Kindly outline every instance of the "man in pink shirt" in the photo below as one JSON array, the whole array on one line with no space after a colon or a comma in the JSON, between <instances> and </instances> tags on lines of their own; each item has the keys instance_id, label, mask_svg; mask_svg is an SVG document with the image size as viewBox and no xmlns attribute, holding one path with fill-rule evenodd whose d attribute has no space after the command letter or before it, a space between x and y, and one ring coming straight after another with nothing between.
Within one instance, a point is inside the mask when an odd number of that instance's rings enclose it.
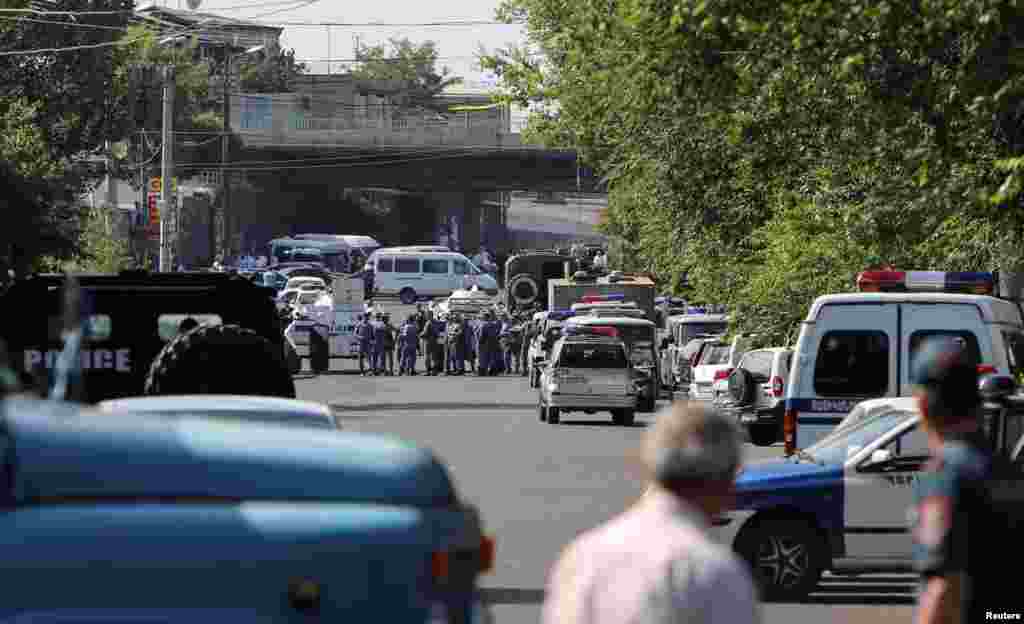
<instances>
[{"instance_id":1,"label":"man in pink shirt","mask_svg":"<svg viewBox=\"0 0 1024 624\"><path fill-rule=\"evenodd\" d=\"M760 609L752 577L746 565L725 546L715 542L708 533L709 524L730 504L735 478L741 463L741 442L735 426L711 407L679 401L662 413L645 438L641 458L652 484L642 500L606 524L584 533L571 543L553 569L543 610L543 624L578 624L707 623L748 624L760 622Z\"/></svg>"}]
</instances>

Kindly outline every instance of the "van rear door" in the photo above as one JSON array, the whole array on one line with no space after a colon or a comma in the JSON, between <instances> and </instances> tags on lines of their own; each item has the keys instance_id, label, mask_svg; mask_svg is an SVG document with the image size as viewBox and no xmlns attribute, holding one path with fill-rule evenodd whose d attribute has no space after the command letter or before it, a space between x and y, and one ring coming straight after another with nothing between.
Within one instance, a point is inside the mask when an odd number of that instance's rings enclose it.
<instances>
[{"instance_id":1,"label":"van rear door","mask_svg":"<svg viewBox=\"0 0 1024 624\"><path fill-rule=\"evenodd\" d=\"M943 301L942 305L901 303L901 328L900 347L902 361L906 363L900 369L900 396L910 396L912 392L910 377L915 352L930 338L950 338L962 343L974 363L995 365L991 334L979 308L971 304L955 304Z\"/></svg>"},{"instance_id":2,"label":"van rear door","mask_svg":"<svg viewBox=\"0 0 1024 624\"><path fill-rule=\"evenodd\" d=\"M786 405L787 412L796 411L796 448L805 448L828 434L857 403L865 399L897 395L900 364L899 337L900 305L876 303L837 303L823 306L815 322L804 324L799 340Z\"/></svg>"}]
</instances>

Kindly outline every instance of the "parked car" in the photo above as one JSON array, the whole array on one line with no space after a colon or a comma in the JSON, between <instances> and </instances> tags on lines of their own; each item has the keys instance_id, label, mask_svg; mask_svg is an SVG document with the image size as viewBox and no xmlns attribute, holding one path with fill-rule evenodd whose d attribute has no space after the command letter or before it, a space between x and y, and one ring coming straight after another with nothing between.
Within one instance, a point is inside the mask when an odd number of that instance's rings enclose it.
<instances>
[{"instance_id":1,"label":"parked car","mask_svg":"<svg viewBox=\"0 0 1024 624\"><path fill-rule=\"evenodd\" d=\"M749 351L743 356L735 370L728 377L728 394L720 399L720 406L736 416L738 423L747 429L751 442L760 446L768 446L782 439L782 423L785 406L785 386L791 367L793 350L787 347L774 347Z\"/></svg>"},{"instance_id":2,"label":"parked car","mask_svg":"<svg viewBox=\"0 0 1024 624\"><path fill-rule=\"evenodd\" d=\"M165 417L196 417L243 422L260 422L335 430L341 426L328 406L320 403L290 399L229 395L185 395L127 398L100 402L96 408L102 412L155 415Z\"/></svg>"},{"instance_id":3,"label":"parked car","mask_svg":"<svg viewBox=\"0 0 1024 624\"><path fill-rule=\"evenodd\" d=\"M721 380L726 380L735 368L751 341L751 336L735 336L731 342L719 341L709 341L705 343L699 353L696 365L692 369L692 379L689 390L689 397L694 400L713 401L716 397L714 385Z\"/></svg>"}]
</instances>

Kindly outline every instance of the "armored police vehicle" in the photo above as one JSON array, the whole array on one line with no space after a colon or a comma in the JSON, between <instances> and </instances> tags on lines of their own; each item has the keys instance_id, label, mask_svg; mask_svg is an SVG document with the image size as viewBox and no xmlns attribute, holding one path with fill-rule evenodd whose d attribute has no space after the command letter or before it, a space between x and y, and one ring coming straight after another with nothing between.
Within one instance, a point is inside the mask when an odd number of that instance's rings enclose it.
<instances>
[{"instance_id":1,"label":"armored police vehicle","mask_svg":"<svg viewBox=\"0 0 1024 624\"><path fill-rule=\"evenodd\" d=\"M76 276L81 292L87 331L81 355L85 394L79 399L93 403L108 399L142 395L147 391L165 394L177 389L186 391L204 383L203 376L237 377L266 394L294 399L294 383L283 361L284 347L283 329L273 298L273 288L261 287L242 277L226 273L151 273L144 271L126 271L119 274L85 274ZM14 369L26 379L33 378L33 387L50 387L58 354L62 348L65 317L64 274L37 275L15 282L0 298L0 337L8 348ZM246 368L247 353L260 353L271 351L279 365ZM183 331L186 321L203 326L191 331ZM255 361L270 361L260 356Z\"/></svg>"}]
</instances>

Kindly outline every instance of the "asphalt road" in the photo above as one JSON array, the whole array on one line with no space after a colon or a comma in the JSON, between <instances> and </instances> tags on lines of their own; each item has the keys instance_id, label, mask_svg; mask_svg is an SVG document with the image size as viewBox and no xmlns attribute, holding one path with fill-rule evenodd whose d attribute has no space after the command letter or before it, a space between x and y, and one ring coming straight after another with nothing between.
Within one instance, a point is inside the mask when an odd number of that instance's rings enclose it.
<instances>
[{"instance_id":1,"label":"asphalt road","mask_svg":"<svg viewBox=\"0 0 1024 624\"><path fill-rule=\"evenodd\" d=\"M343 426L350 430L392 434L433 449L448 466L462 496L480 508L488 531L497 537L497 569L483 579L484 593L499 624L534 624L538 622L547 572L566 543L579 533L610 518L635 501L643 489L637 473L626 457L638 446L649 418L639 414L636 427L614 427L606 414L571 418L554 427L538 421L535 393L521 377L363 377L353 373L353 362L335 361L334 368L347 369L315 377L302 375L296 381L300 398L332 404ZM819 592L802 604L765 604L764 621L769 624L869 623L906 622L911 618L913 579L910 575L869 575L855 578L826 577ZM746 446L750 460L779 455L782 449ZM397 319L405 318L405 306L387 306Z\"/></svg>"}]
</instances>

